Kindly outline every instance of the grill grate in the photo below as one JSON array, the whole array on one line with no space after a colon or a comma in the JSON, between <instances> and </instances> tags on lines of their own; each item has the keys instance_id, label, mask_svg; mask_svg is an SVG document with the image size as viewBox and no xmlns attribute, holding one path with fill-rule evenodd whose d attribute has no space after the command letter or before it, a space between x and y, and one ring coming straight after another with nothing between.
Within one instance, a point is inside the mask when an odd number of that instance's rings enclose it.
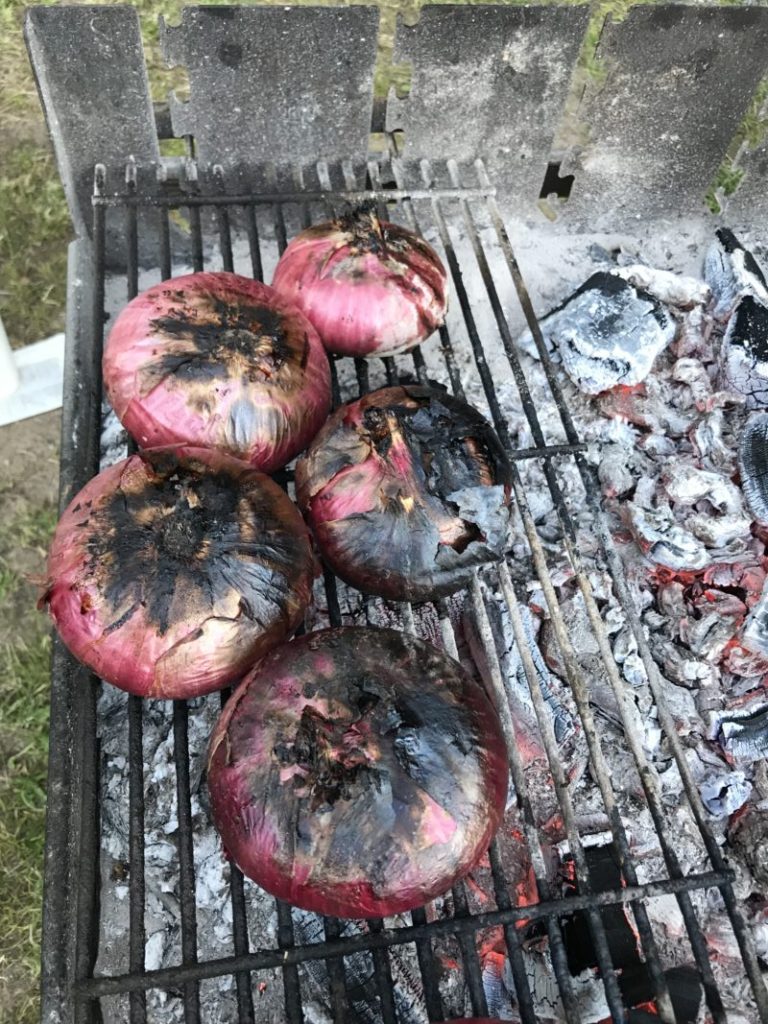
<instances>
[{"instance_id":1,"label":"grill grate","mask_svg":"<svg viewBox=\"0 0 768 1024\"><path fill-rule=\"evenodd\" d=\"M99 684L57 647L54 664L52 778L63 797L49 805L44 969L60 986L47 985L45 997L58 1011L74 990L76 1007L69 1020L98 1021L100 999L126 995L130 1024L147 1022L146 991L160 987L182 993L185 1024L201 1021L200 984L207 979L234 975L239 1022L257 1021L253 991L260 969L282 968L286 1019L292 1024L304 1021L299 963L327 961L334 1024L355 1019L346 988L344 956L370 950L382 1022L397 1023L389 950L398 945L415 944L429 1020L444 1020L434 941L454 935L474 1014L487 1014L476 936L484 928L502 925L522 1022L535 1024L536 1014L523 954L521 921L543 922L566 1020L573 1024L581 1020L567 961L561 922L578 909L586 914L611 1015L617 1022L627 1018L599 908L624 904L631 908L662 1021L675 1018L646 901L670 893L677 899L712 1020L727 1020L691 892L718 888L739 945L759 1018L768 1022L768 998L750 936L736 902L729 871L712 833L663 696L662 686L622 571L592 472L560 389L483 165L460 169L455 163L408 165L370 162L362 182L349 165L296 171L294 194L226 195L221 174L214 194L175 193L145 198L137 191L135 166L128 164L125 189L108 194L104 168L96 168L91 311L81 311L69 365L63 465L64 502L99 468L101 425L100 360L103 338L107 257L112 281L125 277L123 301L139 290L139 242L144 236L157 240L156 270L164 280L174 272L171 213L187 210L194 270L205 268L206 243L216 243L221 268L234 270L233 232L245 232L253 277L264 277L263 226L267 222L281 253L292 231L339 210L346 201L374 199L384 213L434 238L448 268L461 315L458 328L440 328L441 377L456 395L464 397L463 378L476 373L499 436L512 459L515 508L547 606L588 747L590 772L599 789L625 884L613 891L594 892L569 786L525 634L515 585L507 563L491 573L505 601L522 658L576 872L578 895L560 898L547 871L506 698L479 574L475 576L468 595L486 651L508 742L517 803L536 879L539 903L513 907L502 856L495 842L489 852L496 909L473 915L464 882L452 891L453 916L431 921L423 908L411 913L411 926L394 928L373 920L366 935L342 936L339 921L325 919L323 943L297 944L290 905L277 901L277 948L261 948L259 935L249 937L243 876L231 867L232 953L199 960L198 951L187 704L173 701L171 716L177 794L181 964L145 972L145 792L143 738L145 707L139 698L127 697L129 784L129 937L126 974L94 977L99 937ZM564 544L624 725L624 741L634 760L666 868L664 876L640 883L590 699L589 685L571 644L518 466L526 459L539 459L562 528ZM676 857L674 836L653 769L636 734L624 687L580 552L558 469L560 458L575 460L612 582L633 630L669 748L674 756L711 870L686 875ZM548 442L515 347L501 296L500 272L509 274L534 336L563 431L563 441ZM479 310L488 302L535 446L514 451L488 360ZM353 378L344 359L332 364L334 404L370 390L377 366L355 359ZM418 348L411 356L382 360L387 383L395 383L406 373L422 382L437 375ZM126 252L105 252L108 219L124 217ZM343 623L336 579L326 570L324 580L330 624ZM436 605L445 649L455 655L457 650L446 603ZM485 297L470 294L464 277L478 273ZM400 609L406 630L416 631L412 607ZM475 262L471 269L464 260L464 248Z\"/></svg>"}]
</instances>

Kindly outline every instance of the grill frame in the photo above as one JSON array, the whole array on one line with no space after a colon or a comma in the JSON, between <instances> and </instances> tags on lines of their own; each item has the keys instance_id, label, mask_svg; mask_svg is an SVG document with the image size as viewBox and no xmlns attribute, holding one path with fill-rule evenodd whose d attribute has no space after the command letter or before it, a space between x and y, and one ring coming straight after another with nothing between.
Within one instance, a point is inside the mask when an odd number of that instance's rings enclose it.
<instances>
[{"instance_id":1,"label":"grill frame","mask_svg":"<svg viewBox=\"0 0 768 1024\"><path fill-rule=\"evenodd\" d=\"M81 238L70 249L70 296L62 456L62 508L99 467L102 417L100 361L104 313L108 210L125 211L125 274L128 299L138 290L139 216L153 210L160 216L157 266L165 278L172 270L168 211L176 205L189 209L194 269L204 267L201 206L214 211L225 270L232 262L230 209L246 207L254 276L262 272L255 208L270 208L279 247L286 245L285 207L299 207L306 225L312 201L330 213L344 201L370 198L381 204L397 200L410 226L418 227L415 203L428 200L497 432L513 459L516 504L546 594L547 565L516 467L520 459L540 458L563 529L566 548L589 608L590 591L553 461L561 456L575 458L617 593L635 635L665 733L674 755L713 870L684 878L664 828L660 832L669 877L639 886L633 883L631 860L618 811L608 815L625 867L625 889L591 894L576 829L569 828L583 895L554 898L539 855L537 863L535 830L520 763L512 765L522 817L532 842L541 902L533 907L511 907L498 851L492 848L491 861L498 910L470 916L459 885L453 918L428 923L423 911L415 912L411 928L389 929L378 922L368 935L340 939L337 922L326 921L326 943L295 946L290 909L278 902L278 948L249 952L242 877L233 869L231 885L235 955L201 962L197 960L186 705L174 701L173 715L179 808L182 965L144 973L142 701L128 697L130 773L130 912L129 973L107 978L93 978L98 939L99 763L97 709L99 683L56 643L54 651L43 958L43 1021L98 1022L100 997L129 992L130 1023L146 1021L145 990L155 987L182 988L186 1022L200 1021L198 993L201 980L231 973L236 978L239 1020L255 1021L249 974L267 966L282 966L289 1024L303 1020L297 964L310 959L328 959L335 1021L345 1019L342 956L371 949L384 1022L396 1021L386 949L400 943L415 942L425 982L425 999L431 1020L443 1019L429 940L449 932L458 938L474 1012L481 1016L486 1010L473 935L482 928L502 924L525 1024L535 1020L516 921L541 918L547 928L568 1024L579 1019L569 982L559 922L576 910L587 910L599 955L610 964L596 907L631 902L653 972L663 1020L673 1019L649 927L642 924L641 898L674 892L689 928L714 1020L725 1019L689 892L715 886L721 893L751 981L761 1020L768 1021L768 1001L748 928L738 910L728 868L712 834L663 698L662 684L625 584L595 482L542 340L531 303L483 165L463 169L448 161L435 184L434 167L425 162L415 168L372 160L361 184L350 166L317 165L318 188L302 190L303 172L296 171L297 192L242 195L179 192L144 197L137 189L136 164L127 164L124 189L109 192L105 167L96 168L93 202L93 243ZM567 441L563 446L546 443L479 235L471 203L483 202L539 351ZM459 220L464 223L536 444L530 449L513 451L450 235ZM593 772L607 794L612 794L610 776L600 764L600 734L589 709L587 684L574 658L568 658L567 635L563 652L592 754ZM462 393L451 337L445 327L439 332L447 378L457 393ZM519 644L539 723L547 722L530 654ZM512 579L502 570L501 581L515 632L522 631ZM331 625L342 622L333 576L325 575ZM469 594L482 631L484 608L482 590L477 576ZM606 994L616 1020L623 1018L615 977ZM418 349L409 358L417 379L426 380L424 357ZM560 768L558 797L568 826L568 789ZM620 695L621 679L608 647L607 676ZM558 778L557 748L544 723L542 732ZM665 814L646 774L646 792L661 822ZM355 373L361 390L367 390L367 365L358 359ZM385 360L388 382L397 381L395 360ZM644 760L643 748L627 733L634 757ZM489 649L495 685L501 686L499 665ZM459 218L446 214L448 204L459 206ZM406 605L403 619L413 628L413 614ZM394 178L395 189L381 187L386 177ZM334 373L334 403L341 398ZM450 653L452 637L443 637ZM451 629L443 607L442 622Z\"/></svg>"}]
</instances>

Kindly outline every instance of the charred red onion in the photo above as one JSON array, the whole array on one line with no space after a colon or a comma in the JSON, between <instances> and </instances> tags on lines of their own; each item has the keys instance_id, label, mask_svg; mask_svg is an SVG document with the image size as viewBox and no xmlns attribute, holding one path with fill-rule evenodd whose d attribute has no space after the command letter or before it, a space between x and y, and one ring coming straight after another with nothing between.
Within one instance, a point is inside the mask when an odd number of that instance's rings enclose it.
<instances>
[{"instance_id":1,"label":"charred red onion","mask_svg":"<svg viewBox=\"0 0 768 1024\"><path fill-rule=\"evenodd\" d=\"M297 499L310 524L324 559L338 576L362 591L397 600L425 600L453 593L468 582L473 567L502 558L506 543L509 516L510 468L498 439L482 415L467 404L443 392L420 386L384 388L335 411L296 468Z\"/></svg>"},{"instance_id":2,"label":"charred red onion","mask_svg":"<svg viewBox=\"0 0 768 1024\"><path fill-rule=\"evenodd\" d=\"M297 906L323 914L357 918L389 915L416 907L443 892L475 865L494 835L504 811L508 779L506 752L498 716L484 690L453 660L420 640L394 631L344 627L305 635L269 654L238 687L212 734L207 777L214 820L227 850L242 871L270 893Z\"/></svg>"},{"instance_id":3,"label":"charred red onion","mask_svg":"<svg viewBox=\"0 0 768 1024\"><path fill-rule=\"evenodd\" d=\"M330 405L330 374L327 358L314 328L297 309L264 284L230 273L199 273L167 280L136 297L120 313L110 333L102 362L107 393L118 418L141 446L147 448L179 443L215 448L234 454L267 473L275 471L304 449L326 418Z\"/></svg>"},{"instance_id":4,"label":"charred red onion","mask_svg":"<svg viewBox=\"0 0 768 1024\"><path fill-rule=\"evenodd\" d=\"M371 209L363 207L346 216L308 228L290 242L276 268L272 286L282 295L296 303L316 328L328 351L350 356L391 355L411 349L427 338L443 321L447 306L447 274L437 254L421 237L403 227L379 220Z\"/></svg>"},{"instance_id":5,"label":"charred red onion","mask_svg":"<svg viewBox=\"0 0 768 1024\"><path fill-rule=\"evenodd\" d=\"M250 665L296 629L310 600L315 569L308 531L288 496L268 477L223 454L189 447L137 454L102 471L73 499L57 526L49 556L47 589L40 603L47 605L61 638L71 652L101 677L139 696L179 698L206 693L242 677Z\"/></svg>"}]
</instances>

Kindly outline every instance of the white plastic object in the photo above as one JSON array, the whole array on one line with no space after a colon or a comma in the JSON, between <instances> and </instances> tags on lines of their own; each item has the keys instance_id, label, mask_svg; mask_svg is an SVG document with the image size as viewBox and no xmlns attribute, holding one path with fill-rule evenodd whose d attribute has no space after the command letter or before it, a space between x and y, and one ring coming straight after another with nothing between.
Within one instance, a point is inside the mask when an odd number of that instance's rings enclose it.
<instances>
[{"instance_id":1,"label":"white plastic object","mask_svg":"<svg viewBox=\"0 0 768 1024\"><path fill-rule=\"evenodd\" d=\"M64 334L58 334L14 351L4 347L1 341L7 342L4 330L0 339L0 426L15 422L59 408L62 404L64 353ZM13 390L8 385L16 377L16 385Z\"/></svg>"}]
</instances>

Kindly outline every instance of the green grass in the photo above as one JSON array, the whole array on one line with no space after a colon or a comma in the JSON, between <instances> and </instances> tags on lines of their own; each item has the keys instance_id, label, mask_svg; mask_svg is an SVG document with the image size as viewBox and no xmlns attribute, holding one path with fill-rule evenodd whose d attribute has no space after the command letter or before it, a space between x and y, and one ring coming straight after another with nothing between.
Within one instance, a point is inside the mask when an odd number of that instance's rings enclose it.
<instances>
[{"instance_id":1,"label":"green grass","mask_svg":"<svg viewBox=\"0 0 768 1024\"><path fill-rule=\"evenodd\" d=\"M39 963L48 721L50 640L47 619L35 611L35 588L10 564L22 553L40 567L53 527L56 513L50 505L28 511L0 529L0 619L7 633L0 643L0 874L0 1024L30 1024L38 1018L37 980Z\"/></svg>"},{"instance_id":2,"label":"green grass","mask_svg":"<svg viewBox=\"0 0 768 1024\"><path fill-rule=\"evenodd\" d=\"M26 140L16 146L5 159L0 178L0 265L4 268L0 280L0 313L13 344L19 345L34 341L63 328L63 313L65 298L66 246L71 234L69 218L53 160L49 152Z\"/></svg>"}]
</instances>

